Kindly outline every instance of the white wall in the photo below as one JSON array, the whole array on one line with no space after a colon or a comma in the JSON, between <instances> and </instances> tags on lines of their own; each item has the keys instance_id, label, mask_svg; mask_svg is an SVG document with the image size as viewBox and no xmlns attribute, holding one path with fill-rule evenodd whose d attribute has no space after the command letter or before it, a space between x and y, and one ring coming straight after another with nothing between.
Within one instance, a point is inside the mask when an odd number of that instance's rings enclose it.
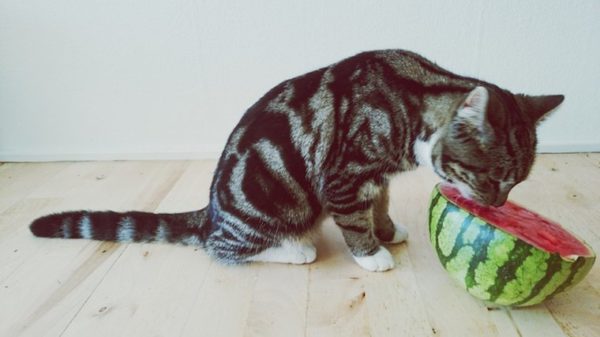
<instances>
[{"instance_id":1,"label":"white wall","mask_svg":"<svg viewBox=\"0 0 600 337\"><path fill-rule=\"evenodd\" d=\"M419 52L454 72L480 77L516 92L566 94L566 102L540 129L540 149L548 151L600 151L600 1L397 1L272 1L176 0L162 1L140 0L0 0L0 160L130 159L137 158L185 158L214 157L219 153L229 132L245 110L268 89L283 80L364 50L384 48L403 48Z\"/></svg>"}]
</instances>

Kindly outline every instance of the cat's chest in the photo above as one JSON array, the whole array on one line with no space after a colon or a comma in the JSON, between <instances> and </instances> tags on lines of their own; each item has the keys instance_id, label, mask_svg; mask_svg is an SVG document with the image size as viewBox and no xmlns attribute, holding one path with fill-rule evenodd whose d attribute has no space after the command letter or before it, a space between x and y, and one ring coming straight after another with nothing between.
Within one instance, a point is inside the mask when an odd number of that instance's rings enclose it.
<instances>
[{"instance_id":1,"label":"cat's chest","mask_svg":"<svg viewBox=\"0 0 600 337\"><path fill-rule=\"evenodd\" d=\"M441 135L441 131L437 131L431 135L428 139L424 139L420 137L416 140L413 146L413 150L417 165L422 166L433 167L432 158L432 153L434 145L437 143Z\"/></svg>"}]
</instances>

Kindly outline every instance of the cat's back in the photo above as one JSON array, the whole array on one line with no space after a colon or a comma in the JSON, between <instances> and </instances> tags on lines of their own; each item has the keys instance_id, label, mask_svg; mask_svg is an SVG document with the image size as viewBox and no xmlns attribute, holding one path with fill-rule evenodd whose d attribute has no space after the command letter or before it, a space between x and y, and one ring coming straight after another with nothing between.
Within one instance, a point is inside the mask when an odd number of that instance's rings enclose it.
<instances>
[{"instance_id":1,"label":"cat's back","mask_svg":"<svg viewBox=\"0 0 600 337\"><path fill-rule=\"evenodd\" d=\"M323 97L316 96L329 89L334 97L349 94L349 89L359 82L364 80L364 74L369 73L381 76L381 72L394 73L390 75L418 81L426 81L435 74L459 78L455 75L416 53L400 49L365 51L341 60L335 63L283 81L271 89L252 105L243 116L240 124L249 123L260 114L280 110L288 110L300 114L311 113L310 104Z\"/></svg>"},{"instance_id":2,"label":"cat's back","mask_svg":"<svg viewBox=\"0 0 600 337\"><path fill-rule=\"evenodd\" d=\"M473 87L475 82L481 82L475 79L454 73L440 66L434 62L414 52L398 49L390 49L388 50L379 50L365 53L365 57L379 64L383 64L392 71L398 80L411 81L427 87L438 86L448 86L461 88L467 90Z\"/></svg>"},{"instance_id":3,"label":"cat's back","mask_svg":"<svg viewBox=\"0 0 600 337\"><path fill-rule=\"evenodd\" d=\"M308 145L316 146L312 139L318 135L321 148L329 148L337 125L341 121L351 119L351 105L356 103L356 97L365 96L371 91L381 91L388 94L393 94L397 91L412 91L419 96L424 87L459 87L469 88L473 86L473 81L449 72L416 53L399 49L387 49L362 52L327 66L284 81L272 88L246 111L228 139L228 150L242 150L247 149L266 139L284 149L290 147L302 153L304 159L308 159L305 151L312 151Z\"/></svg>"}]
</instances>

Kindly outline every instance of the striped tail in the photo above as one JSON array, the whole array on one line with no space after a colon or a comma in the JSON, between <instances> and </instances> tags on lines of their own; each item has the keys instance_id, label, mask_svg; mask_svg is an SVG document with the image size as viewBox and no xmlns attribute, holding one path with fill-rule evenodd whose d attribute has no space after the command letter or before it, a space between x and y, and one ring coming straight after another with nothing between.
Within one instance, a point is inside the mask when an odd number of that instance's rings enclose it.
<instances>
[{"instance_id":1,"label":"striped tail","mask_svg":"<svg viewBox=\"0 0 600 337\"><path fill-rule=\"evenodd\" d=\"M197 211L169 214L159 214L134 211L130 212L120 213L109 211L78 211L47 215L37 219L31 223L30 229L33 234L39 237L64 238L80 238L106 241L129 242L147 242L160 241L190 245L202 245L210 233L210 228L206 208Z\"/></svg>"}]
</instances>

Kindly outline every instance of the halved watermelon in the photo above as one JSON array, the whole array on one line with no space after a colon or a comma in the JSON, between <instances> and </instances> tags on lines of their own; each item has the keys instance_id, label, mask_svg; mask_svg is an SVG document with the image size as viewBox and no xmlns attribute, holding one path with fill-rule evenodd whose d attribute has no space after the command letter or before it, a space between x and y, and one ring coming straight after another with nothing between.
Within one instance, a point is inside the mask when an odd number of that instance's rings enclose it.
<instances>
[{"instance_id":1,"label":"halved watermelon","mask_svg":"<svg viewBox=\"0 0 600 337\"><path fill-rule=\"evenodd\" d=\"M457 280L470 294L489 303L506 306L525 306L537 304L575 285L587 275L595 260L595 254L585 242L579 239L556 223L509 201L502 207L486 207L464 197L454 188L438 184L433 190L429 213L429 225L430 239L443 266L453 279Z\"/></svg>"}]
</instances>

